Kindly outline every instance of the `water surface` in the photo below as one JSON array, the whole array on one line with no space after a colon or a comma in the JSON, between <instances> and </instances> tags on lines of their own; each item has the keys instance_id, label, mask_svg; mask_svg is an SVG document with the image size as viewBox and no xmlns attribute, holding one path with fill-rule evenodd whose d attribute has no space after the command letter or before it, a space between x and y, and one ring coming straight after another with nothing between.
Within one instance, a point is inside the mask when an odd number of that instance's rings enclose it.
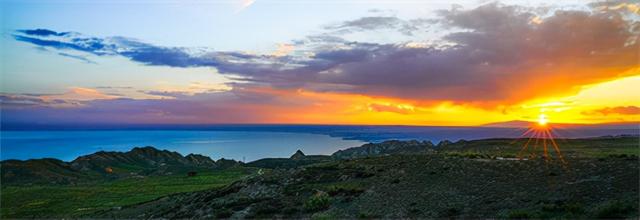
<instances>
[{"instance_id":1,"label":"water surface","mask_svg":"<svg viewBox=\"0 0 640 220\"><path fill-rule=\"evenodd\" d=\"M127 130L113 131L1 131L0 156L2 160L9 159L57 158L67 161L72 160L79 156L100 151L127 151L136 146L152 146L178 152L184 155L191 153L202 154L216 159L224 158L249 161L269 157L288 157L298 149L307 154L330 154L338 150L361 145L364 142L357 140L345 140L341 138L320 134L277 132L209 131L163 130L145 131Z\"/></svg>"},{"instance_id":2,"label":"water surface","mask_svg":"<svg viewBox=\"0 0 640 220\"><path fill-rule=\"evenodd\" d=\"M413 140L430 141L436 144L443 140L456 141L462 139L469 140L491 138L519 138L527 128L461 127L399 126L343 126L321 125L213 125L209 126L175 126L171 128L156 126L149 128L109 129L103 128L91 130L85 130L69 127L58 130L0 130L0 159L28 159L49 157L65 160L72 160L79 156L101 151L127 151L136 146L153 146L157 148L180 152L181 154L198 153L218 159L223 157L247 162L268 157L288 157L298 149L307 154L323 154L328 155L338 150L359 146L367 142L380 142L386 140ZM637 126L629 128L589 128L553 129L554 135L561 138L578 138L628 134L637 135L640 131Z\"/></svg>"}]
</instances>

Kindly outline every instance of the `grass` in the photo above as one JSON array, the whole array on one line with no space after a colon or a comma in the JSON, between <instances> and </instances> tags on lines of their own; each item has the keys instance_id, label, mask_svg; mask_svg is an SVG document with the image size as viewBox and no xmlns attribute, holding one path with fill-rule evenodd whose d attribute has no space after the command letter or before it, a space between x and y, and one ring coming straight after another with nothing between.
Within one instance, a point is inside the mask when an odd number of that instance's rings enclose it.
<instances>
[{"instance_id":1,"label":"grass","mask_svg":"<svg viewBox=\"0 0 640 220\"><path fill-rule=\"evenodd\" d=\"M606 201L594 207L586 209L584 205L580 203L548 204L544 204L538 207L533 207L526 209L522 209L508 210L505 217L511 219L575 219L588 218L609 219L621 219L633 217L637 217L639 211L634 208L634 201L630 199L625 200L612 200ZM590 210L591 213L587 212Z\"/></svg>"},{"instance_id":2,"label":"grass","mask_svg":"<svg viewBox=\"0 0 640 220\"><path fill-rule=\"evenodd\" d=\"M61 217L72 217L108 209L149 201L170 194L195 191L221 187L248 175L254 173L255 169L245 168L238 168L218 171L201 172L196 177L188 177L184 175L160 176L154 176L142 178L131 178L100 183L75 186L7 186L1 188L0 218Z\"/></svg>"},{"instance_id":3,"label":"grass","mask_svg":"<svg viewBox=\"0 0 640 220\"><path fill-rule=\"evenodd\" d=\"M327 209L331 204L330 198L328 194L325 192L319 191L308 199L304 204L304 209L310 212L312 212L321 211Z\"/></svg>"},{"instance_id":4,"label":"grass","mask_svg":"<svg viewBox=\"0 0 640 220\"><path fill-rule=\"evenodd\" d=\"M621 201L615 200L617 201L609 201L602 204L595 209L595 216L599 218L606 219L617 219L626 218L629 216L633 216L638 217L638 210L634 208L633 202L627 201Z\"/></svg>"},{"instance_id":5,"label":"grass","mask_svg":"<svg viewBox=\"0 0 640 220\"><path fill-rule=\"evenodd\" d=\"M607 137L579 139L556 139L559 149L565 157L579 157L596 158L619 157L636 157L640 156L640 149L638 146L639 138L637 137L623 137L611 138ZM516 141L512 139L493 139L469 141L463 144L459 144L455 143L440 150L445 156L469 158L474 159L500 157L518 157L518 155L525 157L529 154L521 151L527 140L523 138ZM539 157L543 154L542 142L538 143L537 149L535 146L535 138L528 146L528 152L533 153ZM549 154L553 157L557 157L552 145L548 141Z\"/></svg>"}]
</instances>

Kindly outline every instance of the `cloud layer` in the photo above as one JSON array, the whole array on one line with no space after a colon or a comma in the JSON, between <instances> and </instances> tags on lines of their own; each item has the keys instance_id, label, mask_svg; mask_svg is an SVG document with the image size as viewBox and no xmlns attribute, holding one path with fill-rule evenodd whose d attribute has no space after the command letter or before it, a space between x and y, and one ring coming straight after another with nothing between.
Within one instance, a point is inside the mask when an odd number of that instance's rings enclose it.
<instances>
[{"instance_id":1,"label":"cloud layer","mask_svg":"<svg viewBox=\"0 0 640 220\"><path fill-rule=\"evenodd\" d=\"M591 111L584 112L583 114L588 115L593 115L597 114L604 115L616 114L623 115L640 115L640 107L634 106L618 106L614 107L608 107Z\"/></svg>"},{"instance_id":2,"label":"cloud layer","mask_svg":"<svg viewBox=\"0 0 640 220\"><path fill-rule=\"evenodd\" d=\"M430 100L517 102L535 97L572 91L573 87L615 78L622 72L638 66L638 23L627 19L618 11L556 11L552 15L542 18L522 7L489 4L472 10L457 10L441 11L439 21L451 32L444 37L452 46L432 45L417 48L396 44L358 43L345 41L338 44L331 42L312 48L306 47L313 55L307 56L293 55L257 55L235 52L224 52L201 49L156 46L131 39L120 37L100 38L84 37L77 33L52 31L41 29L21 31L13 36L17 40L55 49L82 51L101 56L109 55L126 57L133 61L149 65L161 65L175 67L214 67L221 73L231 75L247 82L265 84L275 87L286 88L294 87L322 91L335 91L368 95ZM397 28L401 32L419 31L419 20L405 21L395 17L367 17L345 22L332 28L355 31L383 28Z\"/></svg>"},{"instance_id":3,"label":"cloud layer","mask_svg":"<svg viewBox=\"0 0 640 220\"><path fill-rule=\"evenodd\" d=\"M233 80L231 91L204 93L194 95L164 94L160 91L149 92L172 98L163 100L137 100L121 98L90 101L91 108L79 108L68 114L84 113L126 116L133 112L146 116L141 118L165 117L169 121L196 121L203 117L215 117L219 113L239 122L264 121L264 116L253 114L250 110L252 106L307 106L312 104L299 99L287 103L279 95L263 91L294 91L299 90L412 100L417 103L451 102L490 107L515 104L531 99L575 92L579 86L615 79L632 69L639 68L638 59L640 27L637 14L628 10L602 10L601 5L586 11L550 10L545 14L538 14L534 9L493 3L469 10L456 9L440 11L437 19L421 18L406 20L391 16L365 17L325 27L329 32L294 41L272 54L253 54L231 51L217 51L205 48L168 47L155 45L124 37L90 37L74 32L59 32L45 29L19 30L12 35L15 40L54 50L60 54L91 62L87 57L70 54L77 52L100 56L118 56L147 65L187 68L192 67L211 67ZM382 30L395 32L409 36L429 30L437 23L444 36L439 43L390 43L358 42L345 40L341 34ZM42 98L9 96L2 96L3 110L18 120L23 113L17 110L19 106L36 105L43 111L51 107L42 105ZM408 107L379 104L372 104L367 107L374 111L410 114L415 110ZM616 112L621 109L609 109Z\"/></svg>"}]
</instances>

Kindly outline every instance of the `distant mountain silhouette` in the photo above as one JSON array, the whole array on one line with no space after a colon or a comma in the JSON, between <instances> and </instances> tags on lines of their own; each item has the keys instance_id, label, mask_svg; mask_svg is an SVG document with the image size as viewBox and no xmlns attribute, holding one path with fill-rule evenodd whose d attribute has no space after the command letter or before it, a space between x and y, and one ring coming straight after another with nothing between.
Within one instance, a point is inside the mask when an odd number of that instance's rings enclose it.
<instances>
[{"instance_id":1,"label":"distant mountain silhouette","mask_svg":"<svg viewBox=\"0 0 640 220\"><path fill-rule=\"evenodd\" d=\"M484 127L493 127L512 128L516 128L529 127L534 124L536 123L534 122L518 120L514 120L512 121L498 122L481 125Z\"/></svg>"},{"instance_id":2,"label":"distant mountain silhouette","mask_svg":"<svg viewBox=\"0 0 640 220\"><path fill-rule=\"evenodd\" d=\"M551 126L561 128L574 128L597 129L640 129L640 122L616 122L614 123L587 124L558 123L549 123ZM518 120L514 120L512 121L498 122L485 124L481 126L484 127L510 128L525 128L530 127L537 124L537 122Z\"/></svg>"}]
</instances>

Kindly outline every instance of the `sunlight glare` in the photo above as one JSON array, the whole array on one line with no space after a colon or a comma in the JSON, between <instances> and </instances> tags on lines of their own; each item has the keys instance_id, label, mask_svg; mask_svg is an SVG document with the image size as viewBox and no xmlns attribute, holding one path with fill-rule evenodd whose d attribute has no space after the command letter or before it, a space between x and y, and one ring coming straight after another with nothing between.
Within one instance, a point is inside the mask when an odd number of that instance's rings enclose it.
<instances>
[{"instance_id":1,"label":"sunlight glare","mask_svg":"<svg viewBox=\"0 0 640 220\"><path fill-rule=\"evenodd\" d=\"M546 126L548 122L548 120L545 114L540 114L538 118L538 125L541 126Z\"/></svg>"}]
</instances>

